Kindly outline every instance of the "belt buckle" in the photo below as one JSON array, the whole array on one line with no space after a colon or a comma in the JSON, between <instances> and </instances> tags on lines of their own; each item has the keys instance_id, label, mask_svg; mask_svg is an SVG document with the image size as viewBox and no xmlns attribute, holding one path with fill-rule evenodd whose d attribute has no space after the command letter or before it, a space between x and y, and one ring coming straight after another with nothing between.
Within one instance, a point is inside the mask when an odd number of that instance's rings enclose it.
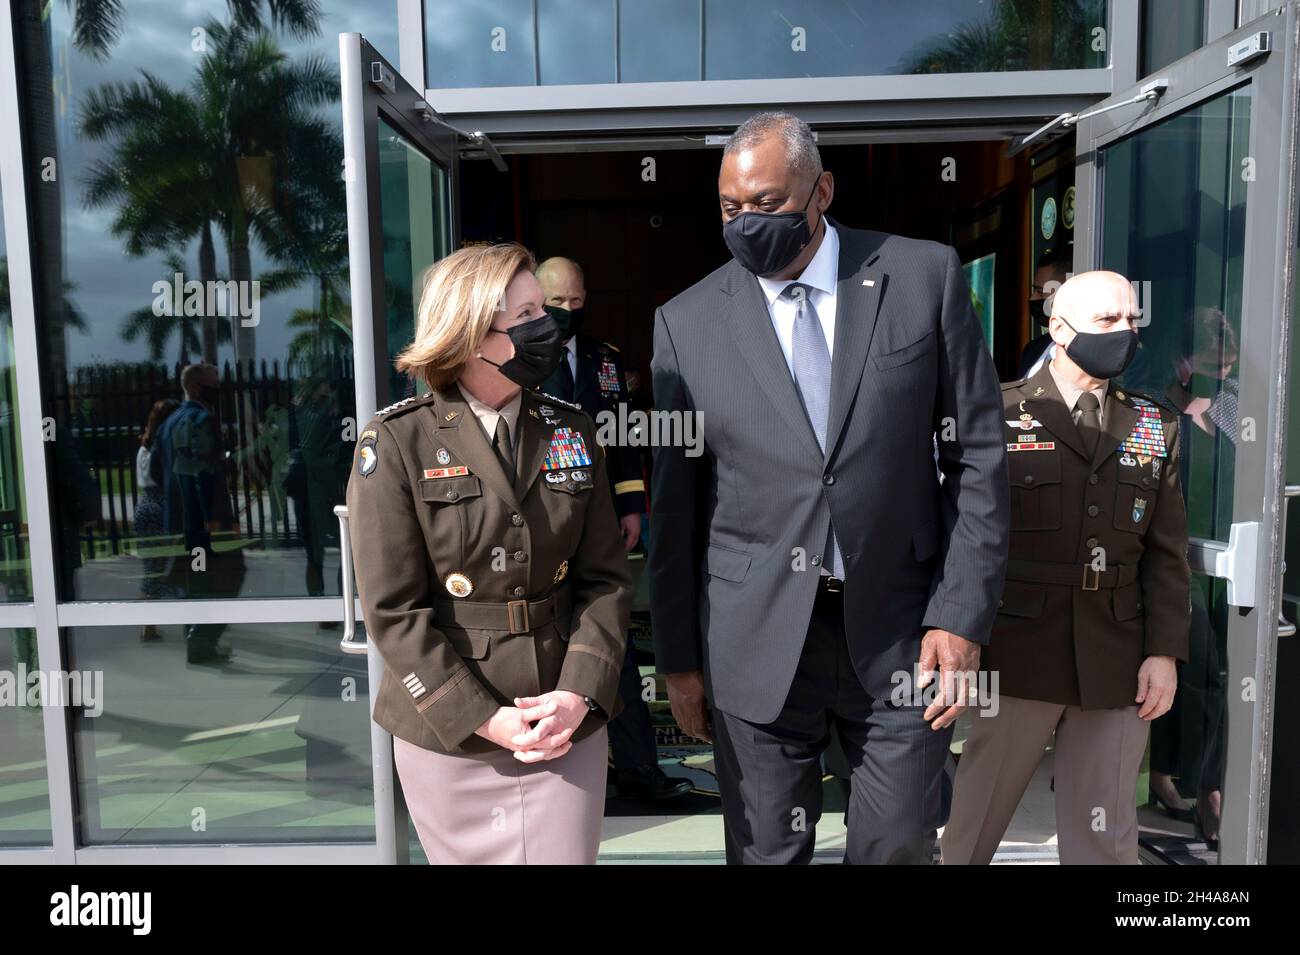
<instances>
[{"instance_id":1,"label":"belt buckle","mask_svg":"<svg viewBox=\"0 0 1300 955\"><path fill-rule=\"evenodd\" d=\"M844 583L842 579L831 575L824 575L824 586L827 592L832 593L842 593L844 588Z\"/></svg>"},{"instance_id":2,"label":"belt buckle","mask_svg":"<svg viewBox=\"0 0 1300 955\"><path fill-rule=\"evenodd\" d=\"M1081 589L1085 591L1096 591L1099 589L1100 577L1100 571L1088 564L1083 565L1083 566L1083 572L1081 585ZM1088 577L1090 569L1093 574L1093 581L1091 586L1089 586Z\"/></svg>"},{"instance_id":3,"label":"belt buckle","mask_svg":"<svg viewBox=\"0 0 1300 955\"><path fill-rule=\"evenodd\" d=\"M524 599L518 599L507 602L507 614L510 627L509 632L514 635L528 633L530 629L528 600Z\"/></svg>"}]
</instances>

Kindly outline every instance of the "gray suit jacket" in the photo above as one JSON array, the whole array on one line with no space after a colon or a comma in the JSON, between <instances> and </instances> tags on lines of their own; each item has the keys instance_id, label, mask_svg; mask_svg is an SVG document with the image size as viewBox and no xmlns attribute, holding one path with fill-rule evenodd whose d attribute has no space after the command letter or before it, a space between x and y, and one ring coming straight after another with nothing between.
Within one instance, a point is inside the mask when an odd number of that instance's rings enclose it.
<instances>
[{"instance_id":1,"label":"gray suit jacket","mask_svg":"<svg viewBox=\"0 0 1300 955\"><path fill-rule=\"evenodd\" d=\"M665 673L703 669L710 703L726 712L760 724L774 721L787 697L808 628L828 527L832 518L845 565L844 617L850 651L863 686L874 696L888 695L898 672L911 676L925 628L941 628L981 643L987 642L1003 582L1009 535L1009 505L1000 390L955 249L941 244L845 227L831 220L839 231L840 248L827 453L823 456L778 342L757 278L733 260L657 309L652 367L656 410L697 413L705 453L689 458L684 447L655 448L648 576L658 669Z\"/></svg>"}]
</instances>

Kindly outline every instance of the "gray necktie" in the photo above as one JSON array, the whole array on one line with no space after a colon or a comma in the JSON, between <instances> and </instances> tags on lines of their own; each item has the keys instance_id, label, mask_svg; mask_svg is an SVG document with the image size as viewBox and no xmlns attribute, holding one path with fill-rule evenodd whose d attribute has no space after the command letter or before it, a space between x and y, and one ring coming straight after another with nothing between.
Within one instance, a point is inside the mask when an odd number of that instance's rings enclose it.
<instances>
[{"instance_id":1,"label":"gray necktie","mask_svg":"<svg viewBox=\"0 0 1300 955\"><path fill-rule=\"evenodd\" d=\"M514 472L514 461L508 426L504 415L498 415L493 444L493 448L497 455L507 479L513 484Z\"/></svg>"},{"instance_id":2,"label":"gray necktie","mask_svg":"<svg viewBox=\"0 0 1300 955\"><path fill-rule=\"evenodd\" d=\"M829 411L831 376L831 356L819 318L810 298L811 286L795 282L785 288L780 295L794 303L796 311L792 339L792 361L795 381L802 398L805 410L813 427L819 446L825 454ZM829 570L835 576L843 578L844 574L841 554L832 527L828 533L827 549Z\"/></svg>"}]
</instances>

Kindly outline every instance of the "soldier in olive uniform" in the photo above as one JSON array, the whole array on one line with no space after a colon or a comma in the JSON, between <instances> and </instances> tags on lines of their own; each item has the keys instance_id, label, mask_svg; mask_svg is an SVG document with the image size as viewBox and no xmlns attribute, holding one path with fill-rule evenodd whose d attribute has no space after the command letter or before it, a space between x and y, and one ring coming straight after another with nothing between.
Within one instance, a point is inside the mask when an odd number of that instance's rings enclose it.
<instances>
[{"instance_id":1,"label":"soldier in olive uniform","mask_svg":"<svg viewBox=\"0 0 1300 955\"><path fill-rule=\"evenodd\" d=\"M368 636L385 660L385 672L374 703L373 718L393 735L395 763L422 843L432 862L594 862L603 815L607 756L607 722L622 710L617 694L631 594L630 576L613 513L605 461L590 417L575 407L528 390L553 370L561 346L556 321L544 311L530 256L520 245L463 248L435 265L422 296L416 340L399 358L398 369L420 374L434 391L385 408L361 430L347 493L358 585Z\"/></svg>"},{"instance_id":2,"label":"soldier in olive uniform","mask_svg":"<svg viewBox=\"0 0 1300 955\"><path fill-rule=\"evenodd\" d=\"M574 402L594 416L605 413L618 419L620 405L628 400L628 389L618 348L582 333L587 293L583 271L576 261L554 256L543 261L535 273L545 295L548 309L560 322L565 348L558 366L542 386L546 392ZM642 680L635 647L629 639L619 690L625 709L609 728L616 792L621 797L661 801L683 796L693 791L690 780L667 775L660 766L650 710L642 694ZM641 537L641 517L645 509L645 490L640 449L625 441L608 446L609 477L625 549L631 552Z\"/></svg>"},{"instance_id":3,"label":"soldier in olive uniform","mask_svg":"<svg viewBox=\"0 0 1300 955\"><path fill-rule=\"evenodd\" d=\"M1057 347L1053 358L1032 376L1003 386L1012 516L1011 548L1003 597L982 663L996 696L987 711L974 711L957 773L951 817L941 840L944 863L989 863L1049 743L1053 743L1059 855L1062 863L1137 863L1136 783L1151 723L1171 707L1177 682L1175 660L1187 661L1189 630L1189 577L1186 516L1179 481L1178 418L1149 399L1111 383L1131 360L1137 337L1132 323L1139 309L1128 281L1112 272L1089 272L1072 278L1055 295L1050 330Z\"/></svg>"}]
</instances>

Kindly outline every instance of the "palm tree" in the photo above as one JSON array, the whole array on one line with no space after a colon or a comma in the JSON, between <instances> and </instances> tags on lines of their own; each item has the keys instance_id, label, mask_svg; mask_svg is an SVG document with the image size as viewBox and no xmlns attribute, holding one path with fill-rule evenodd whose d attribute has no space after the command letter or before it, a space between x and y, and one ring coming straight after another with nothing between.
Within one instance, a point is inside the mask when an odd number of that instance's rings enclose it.
<instances>
[{"instance_id":1,"label":"palm tree","mask_svg":"<svg viewBox=\"0 0 1300 955\"><path fill-rule=\"evenodd\" d=\"M318 170L324 161L341 154L337 132L315 114L319 107L336 99L338 84L336 73L321 56L290 61L270 34L257 25L205 23L209 47L188 90L176 91L145 71L136 82L107 84L85 95L79 124L86 137L112 141L111 153L91 167L85 179L87 205L116 204L113 232L126 240L126 252L137 256L149 249L173 249L198 235L201 282L215 279L214 231L225 240L230 278L241 283L251 281L251 243L255 238L271 251L289 247L285 237L302 215L299 206L314 194L339 192L337 182L321 181L320 174L300 183L301 170ZM255 330L240 323L234 330L235 361L251 363L255 358ZM204 324L204 360L214 361L217 341L214 323Z\"/></svg>"},{"instance_id":2,"label":"palm tree","mask_svg":"<svg viewBox=\"0 0 1300 955\"><path fill-rule=\"evenodd\" d=\"M1105 52L1092 51L1091 28L1105 25L1103 0L994 0L986 18L961 24L943 39L924 44L904 59L898 70L903 73L946 73L1057 69L1069 67L1105 66Z\"/></svg>"},{"instance_id":3,"label":"palm tree","mask_svg":"<svg viewBox=\"0 0 1300 955\"><path fill-rule=\"evenodd\" d=\"M209 322L210 316L186 315L183 310L175 314L156 315L152 303L130 313L122 320L121 333L122 339L131 343L142 337L147 342L150 360L157 361L162 359L168 342L174 333L179 339L179 366L183 367L191 362L191 356L198 356L203 343L199 331L206 333L210 327L215 336L226 342L230 340L230 327L228 323ZM173 253L164 259L165 268L162 279L170 286L176 273L185 273L185 263L181 256Z\"/></svg>"},{"instance_id":4,"label":"palm tree","mask_svg":"<svg viewBox=\"0 0 1300 955\"><path fill-rule=\"evenodd\" d=\"M251 0L227 0L227 7L233 22L257 26L266 25L300 39L320 34L321 10L318 0ZM74 14L73 41L79 52L97 59L105 59L122 34L126 19L126 4L121 0L65 0L65 4Z\"/></svg>"}]
</instances>

